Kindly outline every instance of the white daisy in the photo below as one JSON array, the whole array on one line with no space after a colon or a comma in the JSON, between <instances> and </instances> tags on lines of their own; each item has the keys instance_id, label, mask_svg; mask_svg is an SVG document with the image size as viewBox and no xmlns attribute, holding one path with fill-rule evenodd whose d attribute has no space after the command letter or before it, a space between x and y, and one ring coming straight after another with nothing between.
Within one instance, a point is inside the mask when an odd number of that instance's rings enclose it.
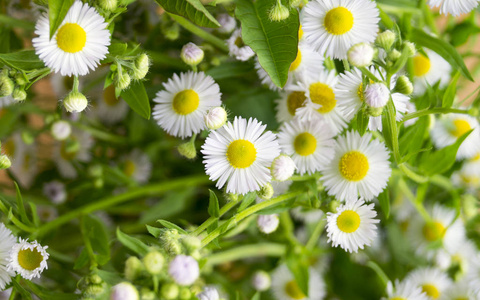
<instances>
[{"instance_id":1,"label":"white daisy","mask_svg":"<svg viewBox=\"0 0 480 300\"><path fill-rule=\"evenodd\" d=\"M75 178L77 175L77 171L74 165L77 162L89 162L91 159L91 155L90 150L94 143L93 139L89 133L85 131L73 130L71 136L66 140L57 142L54 148L53 155L54 161L61 175L66 178Z\"/></svg>"},{"instance_id":2,"label":"white daisy","mask_svg":"<svg viewBox=\"0 0 480 300\"><path fill-rule=\"evenodd\" d=\"M458 138L472 129L475 129L470 134L463 142L458 149L456 157L459 160L467 158L473 158L480 150L480 134L479 123L475 118L468 115L460 114L447 114L439 118L431 131L431 137L434 145L438 148L443 148L455 143Z\"/></svg>"},{"instance_id":3,"label":"white daisy","mask_svg":"<svg viewBox=\"0 0 480 300\"><path fill-rule=\"evenodd\" d=\"M255 119L250 118L248 121L246 119L235 117L233 123L229 122L221 128L215 131L211 131L204 144L201 151L205 157L204 161L206 172L210 177L211 180L218 180L216 187L221 188L227 183L226 193L244 194L253 191L258 191L263 186L272 180L269 169L273 161L280 153L279 146L275 134L269 131L265 131L266 126Z\"/></svg>"},{"instance_id":4,"label":"white daisy","mask_svg":"<svg viewBox=\"0 0 480 300\"><path fill-rule=\"evenodd\" d=\"M468 13L477 7L480 1L478 0L428 0L428 4L432 7L440 7L440 13L445 15L450 14L454 16L458 16L462 14Z\"/></svg>"},{"instance_id":5,"label":"white daisy","mask_svg":"<svg viewBox=\"0 0 480 300\"><path fill-rule=\"evenodd\" d=\"M438 269L434 268L427 267L425 268L419 268L409 273L406 279L408 281L412 284L416 286L421 288L424 293L426 293L429 299L437 299L442 296L443 292L452 284L451 280L449 279L447 275Z\"/></svg>"},{"instance_id":6,"label":"white daisy","mask_svg":"<svg viewBox=\"0 0 480 300\"><path fill-rule=\"evenodd\" d=\"M449 251L446 249L440 249L436 255L435 258L436 265L442 270L446 271L450 268L457 271L455 277L457 280L462 277L469 272L470 267L474 265L478 262L480 262L480 256L476 247L474 243L468 239L464 241L460 241L459 245L455 247L453 251Z\"/></svg>"},{"instance_id":7,"label":"white daisy","mask_svg":"<svg viewBox=\"0 0 480 300\"><path fill-rule=\"evenodd\" d=\"M16 243L16 240L11 231L2 223L0 223L0 242L1 240L0 247L0 291L3 291L7 285L11 282L11 277L15 275L12 271L7 268L7 266L9 259L9 253Z\"/></svg>"},{"instance_id":8,"label":"white daisy","mask_svg":"<svg viewBox=\"0 0 480 300\"><path fill-rule=\"evenodd\" d=\"M322 180L329 195L334 196L339 200L344 201L355 201L359 196L368 201L379 195L387 185L391 172L389 158L389 154L384 144L376 139L372 141L372 136L369 132L361 136L356 132L350 131L345 134L347 135L338 137L335 149L335 156L322 172L323 174Z\"/></svg>"},{"instance_id":9,"label":"white daisy","mask_svg":"<svg viewBox=\"0 0 480 300\"><path fill-rule=\"evenodd\" d=\"M363 249L365 245L369 247L377 236L377 228L376 223L380 223L378 219L374 219L377 215L373 204L366 205L362 199L356 201L352 201L338 207L336 213L327 212L327 222L326 229L328 238L328 242L332 242L332 246L335 247L339 246L350 253L357 252L359 248Z\"/></svg>"},{"instance_id":10,"label":"white daisy","mask_svg":"<svg viewBox=\"0 0 480 300\"><path fill-rule=\"evenodd\" d=\"M186 73L181 73L180 76L176 74L164 84L165 90L158 92L154 101L156 104L153 110L153 117L162 128L168 133L175 136L183 138L188 137L200 132L206 128L204 117L209 109L221 105L221 95L219 86L211 77L202 72L197 73L191 72Z\"/></svg>"},{"instance_id":11,"label":"white daisy","mask_svg":"<svg viewBox=\"0 0 480 300\"><path fill-rule=\"evenodd\" d=\"M12 270L19 274L24 278L30 280L34 278L39 278L44 269L48 269L47 262L48 257L49 259L49 254L45 251L49 246L42 246L36 241L30 242L19 237L19 242L13 246L10 252L9 256L8 270Z\"/></svg>"},{"instance_id":12,"label":"white daisy","mask_svg":"<svg viewBox=\"0 0 480 300\"><path fill-rule=\"evenodd\" d=\"M64 76L81 75L85 75L94 70L98 66L100 61L106 57L110 43L110 33L107 27L108 25L102 16L93 8L77 0L70 8L64 20L50 40L50 27L48 14L46 13L37 21L35 33L40 36L33 39L33 45L38 56L45 62L46 66L52 68L55 72L59 72Z\"/></svg>"},{"instance_id":13,"label":"white daisy","mask_svg":"<svg viewBox=\"0 0 480 300\"><path fill-rule=\"evenodd\" d=\"M97 100L96 104L95 113L102 122L106 124L113 124L118 122L124 119L129 111L129 107L127 103L121 98L117 98L115 94L115 88L113 84L103 90L97 93Z\"/></svg>"},{"instance_id":14,"label":"white daisy","mask_svg":"<svg viewBox=\"0 0 480 300\"><path fill-rule=\"evenodd\" d=\"M468 164L463 166L460 170L454 172L451 177L451 182L457 187L466 189L467 192L475 195L480 188L480 175L478 171L472 171L473 167L472 169Z\"/></svg>"},{"instance_id":15,"label":"white daisy","mask_svg":"<svg viewBox=\"0 0 480 300\"><path fill-rule=\"evenodd\" d=\"M459 281L461 282L457 282L452 285L447 289L445 291L441 296L439 300L476 300L480 299L480 294L479 292L475 292L473 288L469 285L467 281Z\"/></svg>"},{"instance_id":16,"label":"white daisy","mask_svg":"<svg viewBox=\"0 0 480 300\"><path fill-rule=\"evenodd\" d=\"M10 168L11 173L20 184L22 186L28 188L33 184L38 171L37 162L37 148L35 143L28 145L24 142L19 132L15 132L12 136L7 139L2 145L2 150L10 159L12 164Z\"/></svg>"},{"instance_id":17,"label":"white daisy","mask_svg":"<svg viewBox=\"0 0 480 300\"><path fill-rule=\"evenodd\" d=\"M374 1L366 0L316 0L308 2L302 11L302 27L305 39L318 51L328 57L342 59L346 59L347 53L351 46L362 42L373 43L378 32L379 12Z\"/></svg>"},{"instance_id":18,"label":"white daisy","mask_svg":"<svg viewBox=\"0 0 480 300\"><path fill-rule=\"evenodd\" d=\"M446 61L439 55L435 52L429 49L424 49L428 57L424 56L423 54L419 53L413 58L414 86L414 94L421 95L425 93L427 87L435 85L438 82L440 82L440 88L441 88L447 85L450 79L451 68L450 64Z\"/></svg>"},{"instance_id":19,"label":"white daisy","mask_svg":"<svg viewBox=\"0 0 480 300\"><path fill-rule=\"evenodd\" d=\"M242 61L246 61L248 60L255 55L254 51L248 46L244 44L241 34L241 30L240 28L235 30L231 36L227 41L227 44L229 48L229 54L234 57L238 60Z\"/></svg>"},{"instance_id":20,"label":"white daisy","mask_svg":"<svg viewBox=\"0 0 480 300\"><path fill-rule=\"evenodd\" d=\"M466 276L465 280L468 284L471 289L478 295L480 296L480 260L475 260L471 266L470 266L468 274Z\"/></svg>"},{"instance_id":21,"label":"white daisy","mask_svg":"<svg viewBox=\"0 0 480 300\"><path fill-rule=\"evenodd\" d=\"M383 300L399 300L403 299L408 300L428 300L427 295L423 292L421 288L417 286L411 281L405 280L401 282L397 280L395 282L395 286L389 281L387 285L387 298L383 298Z\"/></svg>"},{"instance_id":22,"label":"white daisy","mask_svg":"<svg viewBox=\"0 0 480 300\"><path fill-rule=\"evenodd\" d=\"M281 98L275 100L276 106L276 118L279 123L291 121L294 117L298 108L303 107L307 99L304 91L293 91L285 89L279 93Z\"/></svg>"},{"instance_id":23,"label":"white daisy","mask_svg":"<svg viewBox=\"0 0 480 300\"><path fill-rule=\"evenodd\" d=\"M145 183L149 180L151 173L152 168L152 164L148 155L142 152L138 149L134 149L128 156L124 158L123 165L123 171L127 176L132 178L139 183Z\"/></svg>"},{"instance_id":24,"label":"white daisy","mask_svg":"<svg viewBox=\"0 0 480 300\"><path fill-rule=\"evenodd\" d=\"M292 274L286 265L283 264L275 269L272 274L272 291L276 300L320 300L324 298L326 294L324 281L320 274L312 268L309 268L309 280L308 284L309 292L308 298L303 292L298 285Z\"/></svg>"},{"instance_id":25,"label":"white daisy","mask_svg":"<svg viewBox=\"0 0 480 300\"><path fill-rule=\"evenodd\" d=\"M299 117L284 124L280 129L278 135L278 139L282 152L292 157L300 175L307 173L311 174L317 172L327 165L334 155L334 134L327 124L323 121L302 121Z\"/></svg>"},{"instance_id":26,"label":"white daisy","mask_svg":"<svg viewBox=\"0 0 480 300\"><path fill-rule=\"evenodd\" d=\"M304 120L313 120L324 119L330 126L336 135L347 126L342 110L337 106L337 97L334 91L338 78L335 74L335 71L322 71L317 74L301 78L298 83L298 87L293 86L292 89L305 92L307 99L304 105L296 110L296 116Z\"/></svg>"}]
</instances>

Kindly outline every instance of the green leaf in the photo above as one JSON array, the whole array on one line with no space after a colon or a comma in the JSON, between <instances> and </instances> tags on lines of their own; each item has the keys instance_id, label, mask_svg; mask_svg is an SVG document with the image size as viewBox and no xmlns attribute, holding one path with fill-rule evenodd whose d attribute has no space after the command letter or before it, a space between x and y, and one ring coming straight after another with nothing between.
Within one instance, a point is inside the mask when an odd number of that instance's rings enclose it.
<instances>
[{"instance_id":1,"label":"green leaf","mask_svg":"<svg viewBox=\"0 0 480 300\"><path fill-rule=\"evenodd\" d=\"M270 10L275 4L277 0L265 0L252 2L252 0L236 0L237 6L235 12L236 17L241 21L242 33L242 37L245 44L251 47L258 56L259 63L271 78L273 83L279 87L283 87L286 83L288 76L288 71L292 62L296 59L298 48L299 15L296 9L290 9L290 17L280 22L273 22L269 20L268 14Z\"/></svg>"},{"instance_id":2,"label":"green leaf","mask_svg":"<svg viewBox=\"0 0 480 300\"><path fill-rule=\"evenodd\" d=\"M460 73L457 71L454 77L452 78L450 83L446 90L442 99L442 107L446 108L450 108L453 104L456 94L456 89L458 78L459 80Z\"/></svg>"},{"instance_id":3,"label":"green leaf","mask_svg":"<svg viewBox=\"0 0 480 300\"><path fill-rule=\"evenodd\" d=\"M141 256L142 256L146 255L149 251L149 247L141 241L133 237L127 235L122 232L121 232L119 228L117 228L116 233L118 240L125 246L134 252Z\"/></svg>"},{"instance_id":4,"label":"green leaf","mask_svg":"<svg viewBox=\"0 0 480 300\"><path fill-rule=\"evenodd\" d=\"M412 153L417 152L420 150L427 135L429 120L428 116L425 116L418 119L414 125L407 128L404 133L399 140L400 150L402 157L402 162L405 162L405 156Z\"/></svg>"},{"instance_id":5,"label":"green leaf","mask_svg":"<svg viewBox=\"0 0 480 300\"><path fill-rule=\"evenodd\" d=\"M468 20L454 26L450 32L450 41L452 45L456 47L465 44L470 36L474 35L480 32L480 28L475 25L474 23L469 20Z\"/></svg>"},{"instance_id":6,"label":"green leaf","mask_svg":"<svg viewBox=\"0 0 480 300\"><path fill-rule=\"evenodd\" d=\"M381 209L382 209L387 219L389 218L390 212L390 201L388 189L387 187L378 197Z\"/></svg>"},{"instance_id":7,"label":"green leaf","mask_svg":"<svg viewBox=\"0 0 480 300\"><path fill-rule=\"evenodd\" d=\"M15 182L14 181L15 185L16 191L17 209L20 216L22 222L27 225L33 225L29 219L26 213L23 200L18 184Z\"/></svg>"},{"instance_id":8,"label":"green leaf","mask_svg":"<svg viewBox=\"0 0 480 300\"><path fill-rule=\"evenodd\" d=\"M147 230L150 234L156 238L159 238L163 230L159 228L147 225L146 224Z\"/></svg>"},{"instance_id":9,"label":"green leaf","mask_svg":"<svg viewBox=\"0 0 480 300\"><path fill-rule=\"evenodd\" d=\"M125 55L127 51L128 48L128 44L123 42L112 42L112 44L108 47L109 53L110 55L117 56Z\"/></svg>"},{"instance_id":10,"label":"green leaf","mask_svg":"<svg viewBox=\"0 0 480 300\"><path fill-rule=\"evenodd\" d=\"M30 70L37 69L45 67L44 63L39 58L36 54L34 50L27 50L11 53L0 53L0 66L5 65L18 70Z\"/></svg>"},{"instance_id":11,"label":"green leaf","mask_svg":"<svg viewBox=\"0 0 480 300\"><path fill-rule=\"evenodd\" d=\"M219 202L217 197L215 193L211 190L208 191L210 192L209 203L208 212L210 216L217 218L220 216L219 209Z\"/></svg>"},{"instance_id":12,"label":"green leaf","mask_svg":"<svg viewBox=\"0 0 480 300\"><path fill-rule=\"evenodd\" d=\"M74 266L74 270L76 270L80 269L88 265L89 259L88 253L86 249L87 248L83 248L79 255L75 261Z\"/></svg>"},{"instance_id":13,"label":"green leaf","mask_svg":"<svg viewBox=\"0 0 480 300\"><path fill-rule=\"evenodd\" d=\"M74 2L74 0L48 0L49 13L50 33L50 37L51 39L63 21L68 12L68 11Z\"/></svg>"},{"instance_id":14,"label":"green leaf","mask_svg":"<svg viewBox=\"0 0 480 300\"><path fill-rule=\"evenodd\" d=\"M206 27L219 27L221 26L218 22L202 4L200 0L156 0L157 3L166 11L172 14L178 15L184 17L188 19L194 23L199 26Z\"/></svg>"},{"instance_id":15,"label":"green leaf","mask_svg":"<svg viewBox=\"0 0 480 300\"><path fill-rule=\"evenodd\" d=\"M104 224L97 217L89 215L84 216L82 224L83 228L82 232L84 232L86 237L90 242L92 249L95 254L95 258L98 264L102 265L106 263L110 258L109 238Z\"/></svg>"},{"instance_id":16,"label":"green leaf","mask_svg":"<svg viewBox=\"0 0 480 300\"><path fill-rule=\"evenodd\" d=\"M246 208L250 206L250 204L254 202L257 196L258 195L254 192L250 192L244 196L243 197L242 201L237 211L237 213L238 213L246 209Z\"/></svg>"},{"instance_id":17,"label":"green leaf","mask_svg":"<svg viewBox=\"0 0 480 300\"><path fill-rule=\"evenodd\" d=\"M134 111L141 116L146 119L150 119L151 111L150 102L144 86L141 81L137 81L132 83L129 89L122 91L121 96Z\"/></svg>"},{"instance_id":18,"label":"green leaf","mask_svg":"<svg viewBox=\"0 0 480 300\"><path fill-rule=\"evenodd\" d=\"M158 220L156 221L165 227L169 229L176 229L179 233L184 234L188 234L185 230L178 226L172 223L165 220Z\"/></svg>"},{"instance_id":19,"label":"green leaf","mask_svg":"<svg viewBox=\"0 0 480 300\"><path fill-rule=\"evenodd\" d=\"M125 280L120 276L120 275L116 273L103 270L97 270L96 273L107 283L112 286L123 281Z\"/></svg>"},{"instance_id":20,"label":"green leaf","mask_svg":"<svg viewBox=\"0 0 480 300\"><path fill-rule=\"evenodd\" d=\"M356 117L356 123L358 132L363 136L365 133L367 129L369 121L369 117L365 111L364 109L360 109L357 114Z\"/></svg>"},{"instance_id":21,"label":"green leaf","mask_svg":"<svg viewBox=\"0 0 480 300\"><path fill-rule=\"evenodd\" d=\"M32 296L31 296L30 292L29 292L19 283L18 283L17 279L13 279L15 280L12 280L12 284L15 291L16 291L21 295L21 299L32 300Z\"/></svg>"},{"instance_id":22,"label":"green leaf","mask_svg":"<svg viewBox=\"0 0 480 300\"><path fill-rule=\"evenodd\" d=\"M289 269L293 275L296 282L303 293L307 296L309 295L309 265L307 261L304 256L300 254L293 250L289 250L287 254L286 263Z\"/></svg>"},{"instance_id":23,"label":"green leaf","mask_svg":"<svg viewBox=\"0 0 480 300\"><path fill-rule=\"evenodd\" d=\"M454 47L450 44L444 41L430 35L426 33L419 29L413 28L411 38L410 36L411 41L415 43L420 46L428 48L436 52L451 64L452 68L459 70L467 78L472 81L474 81L462 58Z\"/></svg>"}]
</instances>

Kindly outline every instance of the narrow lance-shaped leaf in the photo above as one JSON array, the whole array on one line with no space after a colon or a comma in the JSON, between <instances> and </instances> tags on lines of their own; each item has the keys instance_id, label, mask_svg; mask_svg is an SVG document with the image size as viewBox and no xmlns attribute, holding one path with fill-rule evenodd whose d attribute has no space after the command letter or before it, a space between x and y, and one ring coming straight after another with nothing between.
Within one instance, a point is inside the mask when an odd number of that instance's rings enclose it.
<instances>
[{"instance_id":1,"label":"narrow lance-shaped leaf","mask_svg":"<svg viewBox=\"0 0 480 300\"><path fill-rule=\"evenodd\" d=\"M166 11L172 14L182 16L188 19L197 25L205 27L220 27L220 24L218 22L203 5L200 0L156 0L157 3Z\"/></svg>"},{"instance_id":2,"label":"narrow lance-shaped leaf","mask_svg":"<svg viewBox=\"0 0 480 300\"><path fill-rule=\"evenodd\" d=\"M458 71L452 79L444 94L442 101L442 107L449 108L452 106L456 95L456 88L457 84L460 74Z\"/></svg>"},{"instance_id":3,"label":"narrow lance-shaped leaf","mask_svg":"<svg viewBox=\"0 0 480 300\"><path fill-rule=\"evenodd\" d=\"M68 11L74 2L74 0L48 0L49 11L50 33L50 38L52 38L58 28L63 21L68 12Z\"/></svg>"},{"instance_id":4,"label":"narrow lance-shaped leaf","mask_svg":"<svg viewBox=\"0 0 480 300\"><path fill-rule=\"evenodd\" d=\"M138 81L131 84L130 88L126 90L122 91L121 96L127 103L135 112L141 116L146 119L150 119L151 113L151 109L149 99L144 86L142 82Z\"/></svg>"},{"instance_id":5,"label":"narrow lance-shaped leaf","mask_svg":"<svg viewBox=\"0 0 480 300\"><path fill-rule=\"evenodd\" d=\"M219 211L219 204L218 199L215 193L211 190L209 190L210 194L209 201L208 213L213 217L218 218L220 214Z\"/></svg>"}]
</instances>

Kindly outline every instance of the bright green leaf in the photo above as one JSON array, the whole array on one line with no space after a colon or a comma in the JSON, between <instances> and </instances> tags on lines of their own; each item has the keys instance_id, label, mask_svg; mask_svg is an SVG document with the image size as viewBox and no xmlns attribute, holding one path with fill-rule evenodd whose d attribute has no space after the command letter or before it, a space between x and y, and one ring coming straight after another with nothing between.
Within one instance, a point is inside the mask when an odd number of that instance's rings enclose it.
<instances>
[{"instance_id":1,"label":"bright green leaf","mask_svg":"<svg viewBox=\"0 0 480 300\"><path fill-rule=\"evenodd\" d=\"M217 218L220 216L219 209L219 202L217 197L215 193L211 190L208 191L210 192L209 203L208 212L210 216Z\"/></svg>"},{"instance_id":2,"label":"bright green leaf","mask_svg":"<svg viewBox=\"0 0 480 300\"><path fill-rule=\"evenodd\" d=\"M196 25L204 27L220 27L220 24L218 22L202 4L200 0L156 0L157 3L166 11L172 14L178 15L186 18L195 23Z\"/></svg>"},{"instance_id":3,"label":"bright green leaf","mask_svg":"<svg viewBox=\"0 0 480 300\"><path fill-rule=\"evenodd\" d=\"M158 220L156 221L165 227L169 229L174 229L178 231L179 233L184 234L188 234L185 230L178 226L172 223L165 220Z\"/></svg>"},{"instance_id":4,"label":"bright green leaf","mask_svg":"<svg viewBox=\"0 0 480 300\"><path fill-rule=\"evenodd\" d=\"M385 189L378 197L381 209L382 209L387 219L389 218L390 212L390 201L388 189Z\"/></svg>"},{"instance_id":5,"label":"bright green leaf","mask_svg":"<svg viewBox=\"0 0 480 300\"><path fill-rule=\"evenodd\" d=\"M442 107L446 108L450 108L453 104L456 94L457 88L456 90L457 84L457 82L459 78L460 74L459 72L456 72L455 76L451 79L451 81L444 94L442 101Z\"/></svg>"},{"instance_id":6,"label":"bright green leaf","mask_svg":"<svg viewBox=\"0 0 480 300\"><path fill-rule=\"evenodd\" d=\"M149 251L149 247L141 241L122 232L121 232L119 228L117 228L116 234L118 239L123 245L139 255L142 256L146 255Z\"/></svg>"},{"instance_id":7,"label":"bright green leaf","mask_svg":"<svg viewBox=\"0 0 480 300\"><path fill-rule=\"evenodd\" d=\"M244 195L241 203L237 211L238 212L240 212L244 210L248 207L250 206L250 204L254 202L257 196L258 195L254 192L247 193L249 194Z\"/></svg>"},{"instance_id":8,"label":"bright green leaf","mask_svg":"<svg viewBox=\"0 0 480 300\"><path fill-rule=\"evenodd\" d=\"M15 69L22 70L30 70L37 69L45 67L44 63L40 60L38 56L36 55L34 50L27 50L11 53L0 53L0 66L5 65Z\"/></svg>"},{"instance_id":9,"label":"bright green leaf","mask_svg":"<svg viewBox=\"0 0 480 300\"><path fill-rule=\"evenodd\" d=\"M122 99L126 101L129 106L139 115L146 119L150 119L151 111L150 102L144 86L142 82L138 81L132 83L130 87L126 90L122 91L121 95Z\"/></svg>"}]
</instances>

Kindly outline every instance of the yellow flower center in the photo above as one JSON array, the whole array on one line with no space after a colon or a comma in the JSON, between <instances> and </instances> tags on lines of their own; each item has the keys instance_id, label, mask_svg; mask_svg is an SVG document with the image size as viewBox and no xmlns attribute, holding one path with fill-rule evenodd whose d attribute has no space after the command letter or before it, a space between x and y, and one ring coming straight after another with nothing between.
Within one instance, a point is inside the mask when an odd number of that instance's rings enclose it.
<instances>
[{"instance_id":1,"label":"yellow flower center","mask_svg":"<svg viewBox=\"0 0 480 300\"><path fill-rule=\"evenodd\" d=\"M123 171L125 175L129 176L130 178L133 175L136 169L136 166L134 162L130 160L127 160L124 165Z\"/></svg>"},{"instance_id":2,"label":"yellow flower center","mask_svg":"<svg viewBox=\"0 0 480 300\"><path fill-rule=\"evenodd\" d=\"M453 135L458 138L460 137L469 131L471 128L470 124L466 121L461 119L457 119L453 121L453 124L454 128L449 132Z\"/></svg>"},{"instance_id":3,"label":"yellow flower center","mask_svg":"<svg viewBox=\"0 0 480 300\"><path fill-rule=\"evenodd\" d=\"M300 49L298 49L297 55L295 60L294 60L290 66L289 72L290 71L294 71L298 68L301 63L302 59L302 55Z\"/></svg>"},{"instance_id":4,"label":"yellow flower center","mask_svg":"<svg viewBox=\"0 0 480 300\"><path fill-rule=\"evenodd\" d=\"M233 141L228 147L227 152L227 158L232 166L235 168L247 168L255 161L257 152L254 146L250 141L242 139Z\"/></svg>"},{"instance_id":5,"label":"yellow flower center","mask_svg":"<svg viewBox=\"0 0 480 300\"><path fill-rule=\"evenodd\" d=\"M9 139L9 140L1 145L3 149L4 154L10 157L14 156L16 150L16 146L13 140L14 139Z\"/></svg>"},{"instance_id":6,"label":"yellow flower center","mask_svg":"<svg viewBox=\"0 0 480 300\"><path fill-rule=\"evenodd\" d=\"M114 106L119 102L119 98L116 97L115 93L115 89L114 85L109 85L103 92L103 99L105 103L109 106Z\"/></svg>"},{"instance_id":7,"label":"yellow flower center","mask_svg":"<svg viewBox=\"0 0 480 300\"><path fill-rule=\"evenodd\" d=\"M58 47L64 51L70 53L76 53L82 50L86 44L87 36L85 31L82 27L77 24L73 23L66 23L59 29L56 38Z\"/></svg>"},{"instance_id":8,"label":"yellow flower center","mask_svg":"<svg viewBox=\"0 0 480 300\"><path fill-rule=\"evenodd\" d=\"M350 210L344 210L337 218L337 225L338 227L342 232L349 233L355 232L359 227L361 222L360 217L357 212Z\"/></svg>"},{"instance_id":9,"label":"yellow flower center","mask_svg":"<svg viewBox=\"0 0 480 300\"><path fill-rule=\"evenodd\" d=\"M339 165L339 169L342 176L346 179L350 181L357 181L361 180L366 176L369 169L369 163L367 157L363 154L357 151L350 151L343 155L340 160Z\"/></svg>"},{"instance_id":10,"label":"yellow flower center","mask_svg":"<svg viewBox=\"0 0 480 300\"><path fill-rule=\"evenodd\" d=\"M303 36L304 33L301 25L299 26L298 39L300 40Z\"/></svg>"},{"instance_id":11,"label":"yellow flower center","mask_svg":"<svg viewBox=\"0 0 480 300\"><path fill-rule=\"evenodd\" d=\"M288 95L287 102L287 107L290 114L290 115L294 116L298 108L302 107L306 99L305 92L295 91Z\"/></svg>"},{"instance_id":12,"label":"yellow flower center","mask_svg":"<svg viewBox=\"0 0 480 300\"><path fill-rule=\"evenodd\" d=\"M294 142L294 146L295 150L298 154L302 156L306 156L310 155L315 152L317 145L317 141L315 137L311 134L307 132L305 132L300 134L295 138Z\"/></svg>"},{"instance_id":13,"label":"yellow flower center","mask_svg":"<svg viewBox=\"0 0 480 300\"><path fill-rule=\"evenodd\" d=\"M309 86L310 97L313 102L322 106L317 110L321 113L327 113L334 109L336 105L335 95L332 89L328 85L321 83L315 83Z\"/></svg>"},{"instance_id":14,"label":"yellow flower center","mask_svg":"<svg viewBox=\"0 0 480 300\"><path fill-rule=\"evenodd\" d=\"M306 298L305 294L302 292L295 280L290 280L292 281L287 282L285 286L285 291L290 298L295 299L302 299Z\"/></svg>"},{"instance_id":15,"label":"yellow flower center","mask_svg":"<svg viewBox=\"0 0 480 300\"><path fill-rule=\"evenodd\" d=\"M361 102L364 102L364 92L363 83L359 83L361 84L359 85L357 90L357 94Z\"/></svg>"},{"instance_id":16,"label":"yellow flower center","mask_svg":"<svg viewBox=\"0 0 480 300\"><path fill-rule=\"evenodd\" d=\"M352 29L354 23L354 19L353 15L349 10L344 7L337 7L329 11L328 11L325 17L324 22L325 29L331 34L336 35L340 35L344 34L348 32Z\"/></svg>"},{"instance_id":17,"label":"yellow flower center","mask_svg":"<svg viewBox=\"0 0 480 300\"><path fill-rule=\"evenodd\" d=\"M423 230L423 234L426 240L431 242L434 241L442 239L445 233L446 229L440 222L434 221L435 222L428 223L424 225Z\"/></svg>"},{"instance_id":18,"label":"yellow flower center","mask_svg":"<svg viewBox=\"0 0 480 300\"><path fill-rule=\"evenodd\" d=\"M198 94L193 90L189 89L180 92L176 94L173 100L173 104L172 104L174 111L178 114L183 115L187 115L191 113L197 109L199 105L200 100Z\"/></svg>"},{"instance_id":19,"label":"yellow flower center","mask_svg":"<svg viewBox=\"0 0 480 300\"><path fill-rule=\"evenodd\" d=\"M33 250L29 249L24 249L19 251L18 256L18 262L19 264L23 269L31 271L36 269L40 267L41 262L43 261L43 257L41 253L35 248Z\"/></svg>"},{"instance_id":20,"label":"yellow flower center","mask_svg":"<svg viewBox=\"0 0 480 300\"><path fill-rule=\"evenodd\" d=\"M414 75L418 77L423 76L428 73L431 67L431 63L429 58L421 54L419 54L413 58L414 70Z\"/></svg>"},{"instance_id":21,"label":"yellow flower center","mask_svg":"<svg viewBox=\"0 0 480 300\"><path fill-rule=\"evenodd\" d=\"M431 284L425 284L423 285L422 286L422 291L426 293L427 295L428 296L434 299L435 299L439 298L440 294L439 290L433 285Z\"/></svg>"}]
</instances>

